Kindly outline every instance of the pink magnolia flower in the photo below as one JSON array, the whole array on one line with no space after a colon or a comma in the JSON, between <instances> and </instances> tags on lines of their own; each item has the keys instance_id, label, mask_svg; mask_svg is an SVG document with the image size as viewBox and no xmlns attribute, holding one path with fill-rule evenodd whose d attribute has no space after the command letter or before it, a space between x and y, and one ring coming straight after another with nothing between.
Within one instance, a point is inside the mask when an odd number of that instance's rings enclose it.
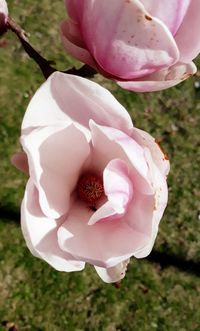
<instances>
[{"instance_id":1,"label":"pink magnolia flower","mask_svg":"<svg viewBox=\"0 0 200 331\"><path fill-rule=\"evenodd\" d=\"M8 9L7 4L5 0L0 0L0 35L1 33L5 28L6 22L7 24L8 14Z\"/></svg>"},{"instance_id":2,"label":"pink magnolia flower","mask_svg":"<svg viewBox=\"0 0 200 331\"><path fill-rule=\"evenodd\" d=\"M67 10L69 17L66 21L61 24L61 34L63 43L66 50L73 56L79 60L93 67L102 74L116 81L122 87L129 90L138 92L162 90L178 84L196 72L196 67L192 60L197 56L200 51L199 22L200 22L200 0L129 0L65 0Z\"/></svg>"},{"instance_id":3,"label":"pink magnolia flower","mask_svg":"<svg viewBox=\"0 0 200 331\"><path fill-rule=\"evenodd\" d=\"M153 138L147 133L134 127L129 115L123 107L107 90L95 83L83 78L56 72L49 77L32 98L25 115L22 125L21 142L24 152L13 155L12 162L20 169L30 174L21 208L21 224L26 243L33 255L43 259L56 269L62 271L75 271L82 270L87 262L93 265L100 276L105 282L115 282L124 277L126 268L130 257L142 258L150 253L157 234L159 222L166 206L168 193L166 182L166 176L169 170L169 163Z\"/></svg>"}]
</instances>

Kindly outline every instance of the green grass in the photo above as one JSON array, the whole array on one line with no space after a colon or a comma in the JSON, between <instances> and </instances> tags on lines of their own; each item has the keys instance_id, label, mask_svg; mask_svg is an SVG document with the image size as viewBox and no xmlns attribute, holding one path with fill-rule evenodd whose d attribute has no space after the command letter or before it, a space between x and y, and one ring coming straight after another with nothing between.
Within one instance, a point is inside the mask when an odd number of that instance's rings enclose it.
<instances>
[{"instance_id":1,"label":"green grass","mask_svg":"<svg viewBox=\"0 0 200 331\"><path fill-rule=\"evenodd\" d=\"M13 152L20 149L18 138L20 133L20 126L23 115L30 98L44 79L35 64L26 56L15 37L10 32L7 36L7 47L0 49L0 151L1 158L0 173L0 208L5 212L0 217L0 330L7 330L1 323L6 320L15 322L19 330L64 331L97 331L154 331L200 331L200 282L198 275L172 266L162 268L160 264L142 260L132 260L126 277L118 290L112 285L105 285L97 276L90 265L83 272L67 274L56 272L45 263L31 256L23 240L17 215L23 194L26 178L11 166L9 160ZM177 257L200 265L200 222L198 218L200 189L199 179L200 150L199 146L200 124L200 92L195 92L193 85L195 78L190 79L178 86L162 92L143 94L130 93L119 88L115 84L97 75L96 81L107 87L129 111L135 125L148 131L160 141L171 162L171 171L169 177L169 204L162 221L155 247L155 251ZM51 5L49 0L34 1L32 0L8 1L12 15L29 32L32 44L47 58L55 61L60 69L70 67L74 62L61 48L57 26L64 15L62 2L54 1Z\"/></svg>"},{"instance_id":2,"label":"green grass","mask_svg":"<svg viewBox=\"0 0 200 331\"><path fill-rule=\"evenodd\" d=\"M13 222L8 223L5 219L1 221L0 228L2 238L7 237L0 254L1 262L0 287L1 291L1 298L0 315L2 320L15 321L21 330L99 330L106 331L119 330L123 331L142 330L173 331L178 330L185 331L194 330L199 331L199 314L198 309L200 302L200 286L198 277L182 272L178 272L172 267L161 269L158 265L143 261L132 261L126 276L121 285L120 289L116 289L113 285L107 285L101 282L91 267L87 267L84 272L67 274L57 272L41 261L30 256L22 238L20 230Z\"/></svg>"}]
</instances>

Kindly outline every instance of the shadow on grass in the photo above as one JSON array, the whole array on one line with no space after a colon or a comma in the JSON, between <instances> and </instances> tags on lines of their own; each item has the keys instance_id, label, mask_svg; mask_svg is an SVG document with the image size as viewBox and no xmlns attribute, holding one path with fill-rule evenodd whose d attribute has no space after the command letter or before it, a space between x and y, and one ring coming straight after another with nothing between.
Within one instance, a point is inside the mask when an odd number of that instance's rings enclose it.
<instances>
[{"instance_id":1,"label":"shadow on grass","mask_svg":"<svg viewBox=\"0 0 200 331\"><path fill-rule=\"evenodd\" d=\"M11 222L18 223L19 225L20 221L20 210L11 205L5 206L4 206L0 204L0 220L6 220L6 222L10 221Z\"/></svg>"},{"instance_id":2,"label":"shadow on grass","mask_svg":"<svg viewBox=\"0 0 200 331\"><path fill-rule=\"evenodd\" d=\"M175 267L175 268L185 272L190 273L195 275L200 276L200 264L199 262L195 262L191 260L185 260L181 257L167 253L165 253L153 250L149 256L146 259L152 262L158 263L163 269L171 266Z\"/></svg>"},{"instance_id":3,"label":"shadow on grass","mask_svg":"<svg viewBox=\"0 0 200 331\"><path fill-rule=\"evenodd\" d=\"M199 276L200 276L200 262L196 262L191 260L184 260L183 258L169 253L161 252L153 250L151 254L147 257L147 260L159 264L163 269L172 266L179 270ZM16 224L20 225L20 211L14 207L12 206L4 206L0 205L0 217L1 217L0 221L3 222L9 222L7 221L18 223Z\"/></svg>"}]
</instances>

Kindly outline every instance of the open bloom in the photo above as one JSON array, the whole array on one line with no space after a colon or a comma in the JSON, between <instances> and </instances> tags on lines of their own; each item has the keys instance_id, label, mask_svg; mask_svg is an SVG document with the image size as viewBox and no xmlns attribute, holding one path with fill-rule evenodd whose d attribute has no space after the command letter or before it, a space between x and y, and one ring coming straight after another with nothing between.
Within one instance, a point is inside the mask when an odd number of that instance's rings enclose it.
<instances>
[{"instance_id":1,"label":"open bloom","mask_svg":"<svg viewBox=\"0 0 200 331\"><path fill-rule=\"evenodd\" d=\"M200 50L199 24L200 20L200 0L129 0L65 0L67 10L69 18L61 24L61 34L63 43L66 50L77 59L93 67L103 75L116 81L122 87L129 90L140 92L162 90L178 84L196 72L196 66L192 61L198 54Z\"/></svg>"},{"instance_id":2,"label":"open bloom","mask_svg":"<svg viewBox=\"0 0 200 331\"><path fill-rule=\"evenodd\" d=\"M56 72L49 77L32 98L25 115L22 125L21 142L24 152L14 155L12 160L15 165L22 170L30 173L21 209L21 224L26 243L33 255L45 260L57 270L66 271L83 270L86 261L93 265L102 279L107 282L115 282L123 278L130 257L142 258L150 253L156 237L159 223L167 203L167 193L166 176L169 170L169 163L153 138L147 133L134 127L128 113L107 90L95 83L83 78Z\"/></svg>"},{"instance_id":3,"label":"open bloom","mask_svg":"<svg viewBox=\"0 0 200 331\"><path fill-rule=\"evenodd\" d=\"M0 34L3 33L4 29L5 31L5 26L7 22L8 16L8 9L7 4L5 0L0 0Z\"/></svg>"}]
</instances>

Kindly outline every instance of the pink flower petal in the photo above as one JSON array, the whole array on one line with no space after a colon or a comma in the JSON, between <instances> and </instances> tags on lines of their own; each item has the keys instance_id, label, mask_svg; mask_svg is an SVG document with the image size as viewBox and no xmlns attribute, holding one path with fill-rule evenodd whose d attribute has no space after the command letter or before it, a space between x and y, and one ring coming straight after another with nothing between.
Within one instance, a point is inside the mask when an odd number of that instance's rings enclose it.
<instances>
[{"instance_id":1,"label":"pink flower petal","mask_svg":"<svg viewBox=\"0 0 200 331\"><path fill-rule=\"evenodd\" d=\"M142 248L135 251L133 255L137 258L142 258L147 256L151 252L158 230L158 226L161 219L164 211L166 207L168 198L168 193L165 175L163 175L152 158L149 148L144 148L145 153L145 157L147 161L149 170L149 174L148 174L154 188L154 195L146 195L142 194L135 189L134 192L134 198L131 203L127 212L124 217L124 221L135 231L141 233L149 239Z\"/></svg>"},{"instance_id":2,"label":"pink flower petal","mask_svg":"<svg viewBox=\"0 0 200 331\"><path fill-rule=\"evenodd\" d=\"M92 225L99 221L103 220L107 221L111 219L115 219L123 216L127 209L128 205L131 200L133 195L133 191L132 184L129 178L128 173L128 168L124 161L116 159L110 161L106 167L103 174L104 190L106 196L108 200L105 204L100 207L91 217L88 223L90 225Z\"/></svg>"},{"instance_id":3,"label":"pink flower petal","mask_svg":"<svg viewBox=\"0 0 200 331\"><path fill-rule=\"evenodd\" d=\"M179 51L172 35L167 27L158 19L150 16L140 1L110 0L85 0L82 10L81 17L79 17L79 23L85 44L95 60L103 70L112 75L124 79L132 79L146 75L170 65L174 64L179 58ZM79 5L77 1L76 5Z\"/></svg>"},{"instance_id":4,"label":"pink flower petal","mask_svg":"<svg viewBox=\"0 0 200 331\"><path fill-rule=\"evenodd\" d=\"M140 92L147 92L158 91L163 90L176 85L180 83L195 73L197 69L194 63L192 62L190 63L178 63L169 68L163 69L162 70L134 81L117 81L118 85L119 85L123 88L131 91Z\"/></svg>"},{"instance_id":5,"label":"pink flower petal","mask_svg":"<svg viewBox=\"0 0 200 331\"><path fill-rule=\"evenodd\" d=\"M77 125L83 131L86 136L90 135L88 128L89 128L89 121L92 117L98 124L111 126L121 130L127 133L129 133L133 126L130 116L123 106L115 99L109 91L97 84L87 79L72 75L55 72L48 79L38 90L30 102L22 124L22 129L24 133L32 128L43 126L67 125L73 123Z\"/></svg>"},{"instance_id":6,"label":"pink flower petal","mask_svg":"<svg viewBox=\"0 0 200 331\"><path fill-rule=\"evenodd\" d=\"M190 5L181 25L175 37L175 40L180 51L180 61L185 63L189 62L193 59L199 54L200 50L199 23L200 25L200 1L198 0L191 0Z\"/></svg>"},{"instance_id":7,"label":"pink flower petal","mask_svg":"<svg viewBox=\"0 0 200 331\"><path fill-rule=\"evenodd\" d=\"M74 256L75 259L81 260L103 268L110 268L123 261L133 255L134 251L139 250L147 243L148 239L145 235L133 230L121 219L106 222L98 222L93 225L88 225L88 221L92 214L92 211L79 201L76 201L70 210L70 211L66 220L58 230L58 242L62 250L63 250Z\"/></svg>"},{"instance_id":8,"label":"pink flower petal","mask_svg":"<svg viewBox=\"0 0 200 331\"><path fill-rule=\"evenodd\" d=\"M116 216L119 216L120 213L117 213L117 211L114 207L110 201L107 201L93 213L89 219L88 224L89 225L93 225L99 221L104 220L111 220L116 219Z\"/></svg>"},{"instance_id":9,"label":"pink flower petal","mask_svg":"<svg viewBox=\"0 0 200 331\"><path fill-rule=\"evenodd\" d=\"M28 175L29 173L28 161L27 156L24 152L20 152L13 154L11 158L11 163L18 169Z\"/></svg>"},{"instance_id":10,"label":"pink flower petal","mask_svg":"<svg viewBox=\"0 0 200 331\"><path fill-rule=\"evenodd\" d=\"M21 224L24 237L27 245L33 255L40 258L44 260L57 270L69 272L70 271L78 271L83 269L85 264L83 262L77 261L69 254L61 250L58 245L57 240L57 231L59 226L59 222L51 218L47 218L42 212L39 206L38 193L36 188L31 180L29 180L26 189L24 199L22 203L21 212Z\"/></svg>"},{"instance_id":11,"label":"pink flower petal","mask_svg":"<svg viewBox=\"0 0 200 331\"><path fill-rule=\"evenodd\" d=\"M133 128L133 132L132 137L140 146L149 148L149 149L151 152L152 157L156 165L164 176L165 176L169 173L170 167L170 166L169 162L161 148L154 138L151 135L144 131L136 128Z\"/></svg>"},{"instance_id":12,"label":"pink flower petal","mask_svg":"<svg viewBox=\"0 0 200 331\"><path fill-rule=\"evenodd\" d=\"M157 167L153 160L149 149L145 147L145 156L147 160L149 167L149 176L151 179L155 190L153 215L152 219L150 223L151 225L151 234L148 243L142 249L137 251L134 255L137 258L142 258L148 256L151 251L153 247L158 230L159 223L162 217L167 204L168 198L168 192L165 175L164 177L160 171ZM131 222L133 228L139 231L140 229L136 226L139 224L144 231L145 227L145 226L139 222L135 223ZM133 220L134 220L132 213L130 213L132 221ZM146 210L147 206L145 203L145 208ZM130 221L128 224L130 225Z\"/></svg>"},{"instance_id":13,"label":"pink flower petal","mask_svg":"<svg viewBox=\"0 0 200 331\"><path fill-rule=\"evenodd\" d=\"M67 212L70 204L70 196L76 185L81 171L90 153L90 148L88 143L81 131L72 124L67 127L54 127L52 126L34 130L28 135L24 135L21 140L24 149L27 154L29 163L30 176L33 180L39 192L39 199L41 208L44 214L49 217L55 218L59 217Z\"/></svg>"},{"instance_id":14,"label":"pink flower petal","mask_svg":"<svg viewBox=\"0 0 200 331\"><path fill-rule=\"evenodd\" d=\"M126 222L133 230L142 234L149 240L145 243L144 247L146 247L151 241L153 223L153 216L155 204L155 193L151 195L147 195L135 189L134 192L134 197L125 215L124 216L124 222ZM136 257L138 250L136 251L132 254ZM143 251L143 247L139 249Z\"/></svg>"},{"instance_id":15,"label":"pink flower petal","mask_svg":"<svg viewBox=\"0 0 200 331\"><path fill-rule=\"evenodd\" d=\"M61 37L63 45L67 52L68 52L74 57L80 61L81 61L95 68L95 63L92 57L89 52L84 45L82 40L80 38L80 32L77 24L69 20L67 21L62 22L60 29L61 33Z\"/></svg>"},{"instance_id":16,"label":"pink flower petal","mask_svg":"<svg viewBox=\"0 0 200 331\"><path fill-rule=\"evenodd\" d=\"M84 2L85 1L75 0L65 0L65 4L69 17L75 21L78 21L81 14L83 10Z\"/></svg>"},{"instance_id":17,"label":"pink flower petal","mask_svg":"<svg viewBox=\"0 0 200 331\"><path fill-rule=\"evenodd\" d=\"M94 121L90 121L91 132L92 136L93 152L93 159L92 163L94 167L100 170L100 171L105 168L109 161L117 158L125 161L129 168L130 175L129 176L137 189L148 194L152 194L153 192L147 175L148 173L148 169L146 161L144 155L142 147L129 136L122 132L116 129L108 127L97 125Z\"/></svg>"},{"instance_id":18,"label":"pink flower petal","mask_svg":"<svg viewBox=\"0 0 200 331\"><path fill-rule=\"evenodd\" d=\"M174 36L183 20L188 8L188 7L192 1L193 0L155 0L140 0L140 1L144 6L147 11L153 16L161 20L169 29Z\"/></svg>"},{"instance_id":19,"label":"pink flower petal","mask_svg":"<svg viewBox=\"0 0 200 331\"><path fill-rule=\"evenodd\" d=\"M123 261L116 265L116 266L109 268L103 268L95 266L94 266L98 274L104 282L109 283L114 283L119 281L125 277L127 266L130 260L130 259Z\"/></svg>"},{"instance_id":20,"label":"pink flower petal","mask_svg":"<svg viewBox=\"0 0 200 331\"><path fill-rule=\"evenodd\" d=\"M111 202L115 209L119 214L123 214L126 212L127 206L131 200L133 196L133 190L132 183L129 177L129 171L127 166L125 162L121 160L117 159L113 160L111 160L105 169L103 175L104 188L105 194L110 202Z\"/></svg>"}]
</instances>

